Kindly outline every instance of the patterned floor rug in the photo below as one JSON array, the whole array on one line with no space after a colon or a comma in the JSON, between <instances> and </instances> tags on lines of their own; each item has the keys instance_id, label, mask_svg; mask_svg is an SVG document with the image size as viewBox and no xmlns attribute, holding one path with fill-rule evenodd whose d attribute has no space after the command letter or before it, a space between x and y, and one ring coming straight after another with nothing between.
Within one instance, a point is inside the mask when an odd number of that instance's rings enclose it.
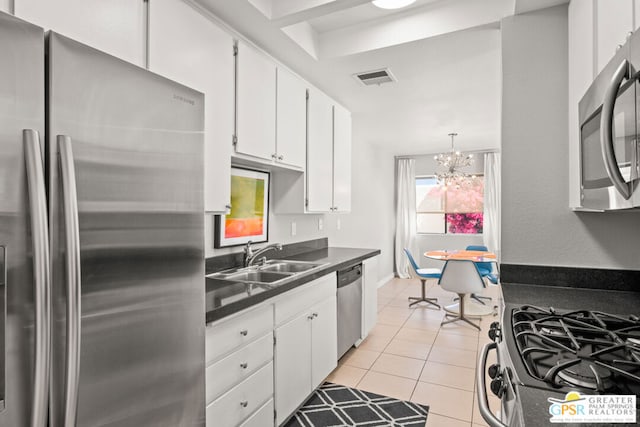
<instances>
[{"instance_id":1,"label":"patterned floor rug","mask_svg":"<svg viewBox=\"0 0 640 427\"><path fill-rule=\"evenodd\" d=\"M425 427L429 407L339 385L325 382L304 404L285 425L285 427L337 427L356 426Z\"/></svg>"}]
</instances>

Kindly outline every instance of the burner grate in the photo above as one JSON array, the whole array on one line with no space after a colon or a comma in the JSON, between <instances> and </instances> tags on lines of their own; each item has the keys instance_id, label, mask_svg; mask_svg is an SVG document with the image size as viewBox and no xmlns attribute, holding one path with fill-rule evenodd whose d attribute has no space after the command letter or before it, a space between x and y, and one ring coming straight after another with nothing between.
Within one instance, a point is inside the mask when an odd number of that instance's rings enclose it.
<instances>
[{"instance_id":1,"label":"burner grate","mask_svg":"<svg viewBox=\"0 0 640 427\"><path fill-rule=\"evenodd\" d=\"M640 392L640 319L636 316L623 317L597 311L576 310L562 313L551 307L547 309L526 305L512 311L512 325L518 349L528 373L534 377L556 387L571 386L603 393L636 391Z\"/></svg>"}]
</instances>

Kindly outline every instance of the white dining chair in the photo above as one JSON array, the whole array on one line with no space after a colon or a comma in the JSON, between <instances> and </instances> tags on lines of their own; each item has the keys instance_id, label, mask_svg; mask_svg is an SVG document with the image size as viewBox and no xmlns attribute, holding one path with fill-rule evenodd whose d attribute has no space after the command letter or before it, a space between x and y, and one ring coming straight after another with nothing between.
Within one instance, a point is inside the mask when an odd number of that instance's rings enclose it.
<instances>
[{"instance_id":1,"label":"white dining chair","mask_svg":"<svg viewBox=\"0 0 640 427\"><path fill-rule=\"evenodd\" d=\"M442 321L442 325L458 321L463 321L480 330L480 326L471 321L465 314L465 301L468 301L467 295L480 292L485 288L485 283L477 269L476 264L470 260L465 260L449 259L443 267L439 283L443 289L459 294L459 311L457 315L449 313L445 316L456 316Z\"/></svg>"}]
</instances>

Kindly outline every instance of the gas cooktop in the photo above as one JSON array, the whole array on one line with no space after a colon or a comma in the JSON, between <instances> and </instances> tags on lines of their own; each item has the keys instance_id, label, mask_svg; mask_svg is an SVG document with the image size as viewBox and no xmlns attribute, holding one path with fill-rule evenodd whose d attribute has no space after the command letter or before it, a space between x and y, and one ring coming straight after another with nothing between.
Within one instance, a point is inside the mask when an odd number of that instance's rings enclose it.
<instances>
[{"instance_id":1,"label":"gas cooktop","mask_svg":"<svg viewBox=\"0 0 640 427\"><path fill-rule=\"evenodd\" d=\"M526 305L511 309L511 327L517 352L526 371L526 375L516 366L518 378L523 384L542 388L559 389L568 388L582 390L589 393L610 394L633 394L640 395L640 319L636 315L622 316L587 310L565 311Z\"/></svg>"}]
</instances>

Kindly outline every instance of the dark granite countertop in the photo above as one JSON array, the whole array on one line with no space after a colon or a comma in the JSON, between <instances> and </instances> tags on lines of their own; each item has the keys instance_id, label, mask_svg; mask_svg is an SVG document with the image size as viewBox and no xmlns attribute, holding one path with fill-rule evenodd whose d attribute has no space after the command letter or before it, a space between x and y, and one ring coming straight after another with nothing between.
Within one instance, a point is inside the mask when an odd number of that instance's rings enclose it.
<instances>
[{"instance_id":1,"label":"dark granite countertop","mask_svg":"<svg viewBox=\"0 0 640 427\"><path fill-rule=\"evenodd\" d=\"M307 273L303 273L271 289L262 287L256 284L247 284L218 279L206 278L206 322L210 323L252 306L280 294L307 283L315 279L357 263L363 260L380 254L380 250L374 249L327 247L285 257L289 260L308 261L327 265Z\"/></svg>"}]
</instances>

